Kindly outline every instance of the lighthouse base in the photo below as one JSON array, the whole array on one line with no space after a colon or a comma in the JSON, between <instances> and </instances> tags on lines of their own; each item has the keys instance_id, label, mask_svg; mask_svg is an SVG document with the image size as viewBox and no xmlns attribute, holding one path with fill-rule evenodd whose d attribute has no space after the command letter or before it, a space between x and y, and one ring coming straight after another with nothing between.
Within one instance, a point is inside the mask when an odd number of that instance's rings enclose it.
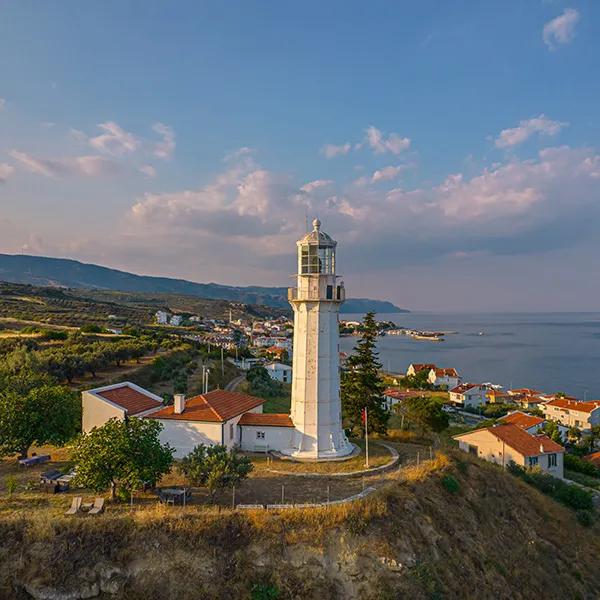
<instances>
[{"instance_id":1,"label":"lighthouse base","mask_svg":"<svg viewBox=\"0 0 600 600\"><path fill-rule=\"evenodd\" d=\"M338 446L332 445L328 448L318 450L316 442L300 432L297 429L294 436L294 442L299 442L291 447L279 450L282 458L289 457L289 459L301 461L336 461L348 459L356 455L359 450L355 445L348 441L345 435Z\"/></svg>"}]
</instances>

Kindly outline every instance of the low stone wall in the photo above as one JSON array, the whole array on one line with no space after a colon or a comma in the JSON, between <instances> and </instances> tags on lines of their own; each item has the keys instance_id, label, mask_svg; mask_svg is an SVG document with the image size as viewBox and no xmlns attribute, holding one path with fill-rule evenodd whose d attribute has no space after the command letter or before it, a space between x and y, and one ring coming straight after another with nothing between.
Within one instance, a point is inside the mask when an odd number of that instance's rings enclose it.
<instances>
[{"instance_id":1,"label":"low stone wall","mask_svg":"<svg viewBox=\"0 0 600 600\"><path fill-rule=\"evenodd\" d=\"M343 504L353 502L365 498L376 490L376 488L369 486L359 493L346 498L318 503L283 504L269 504L265 505L257 504L238 504L235 509L242 509L240 510L251 509L280 510L293 509L319 508Z\"/></svg>"}]
</instances>

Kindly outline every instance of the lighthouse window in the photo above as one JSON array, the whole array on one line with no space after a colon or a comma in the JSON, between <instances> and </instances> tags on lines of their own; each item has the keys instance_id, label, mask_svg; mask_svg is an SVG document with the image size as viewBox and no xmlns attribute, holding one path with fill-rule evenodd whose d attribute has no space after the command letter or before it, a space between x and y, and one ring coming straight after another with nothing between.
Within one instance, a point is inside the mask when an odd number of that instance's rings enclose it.
<instances>
[{"instance_id":1,"label":"lighthouse window","mask_svg":"<svg viewBox=\"0 0 600 600\"><path fill-rule=\"evenodd\" d=\"M326 295L326 299L328 300L332 300L333 298L333 286L331 285L327 285Z\"/></svg>"},{"instance_id":2,"label":"lighthouse window","mask_svg":"<svg viewBox=\"0 0 600 600\"><path fill-rule=\"evenodd\" d=\"M301 248L300 257L300 274L333 274L335 269L335 258L334 249L330 247L321 247L313 245L306 245Z\"/></svg>"}]
</instances>

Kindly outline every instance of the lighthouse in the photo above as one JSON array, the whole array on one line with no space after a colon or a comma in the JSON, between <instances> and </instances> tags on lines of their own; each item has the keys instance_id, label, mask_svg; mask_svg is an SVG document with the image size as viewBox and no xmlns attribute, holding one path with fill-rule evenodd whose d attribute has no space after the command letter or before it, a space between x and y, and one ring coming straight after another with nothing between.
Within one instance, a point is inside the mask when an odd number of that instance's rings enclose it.
<instances>
[{"instance_id":1,"label":"lighthouse","mask_svg":"<svg viewBox=\"0 0 600 600\"><path fill-rule=\"evenodd\" d=\"M288 290L288 299L294 311L293 368L291 407L291 419L294 426L291 447L284 449L283 453L297 458L316 459L335 459L351 454L355 447L347 440L343 430L340 391L339 346L339 309L345 298L345 290L336 273L336 241L320 229L322 223L317 218L313 222L313 230L297 242L297 286Z\"/></svg>"}]
</instances>

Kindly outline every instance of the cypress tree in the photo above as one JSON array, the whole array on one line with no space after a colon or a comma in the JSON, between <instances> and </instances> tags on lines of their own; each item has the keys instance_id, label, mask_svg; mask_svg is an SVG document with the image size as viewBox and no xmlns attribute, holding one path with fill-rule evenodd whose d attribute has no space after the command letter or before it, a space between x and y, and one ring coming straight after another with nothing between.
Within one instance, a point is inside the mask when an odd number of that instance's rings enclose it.
<instances>
[{"instance_id":1,"label":"cypress tree","mask_svg":"<svg viewBox=\"0 0 600 600\"><path fill-rule=\"evenodd\" d=\"M376 348L377 329L374 312L370 312L365 315L360 339L355 346L353 354L347 359L347 369L342 373L341 390L342 405L344 417L348 425L357 433L364 435L364 425L362 419L362 411L366 406L368 414L368 426L369 432L386 433L389 414L384 407L383 394L385 387L379 372L382 366L378 359Z\"/></svg>"}]
</instances>

